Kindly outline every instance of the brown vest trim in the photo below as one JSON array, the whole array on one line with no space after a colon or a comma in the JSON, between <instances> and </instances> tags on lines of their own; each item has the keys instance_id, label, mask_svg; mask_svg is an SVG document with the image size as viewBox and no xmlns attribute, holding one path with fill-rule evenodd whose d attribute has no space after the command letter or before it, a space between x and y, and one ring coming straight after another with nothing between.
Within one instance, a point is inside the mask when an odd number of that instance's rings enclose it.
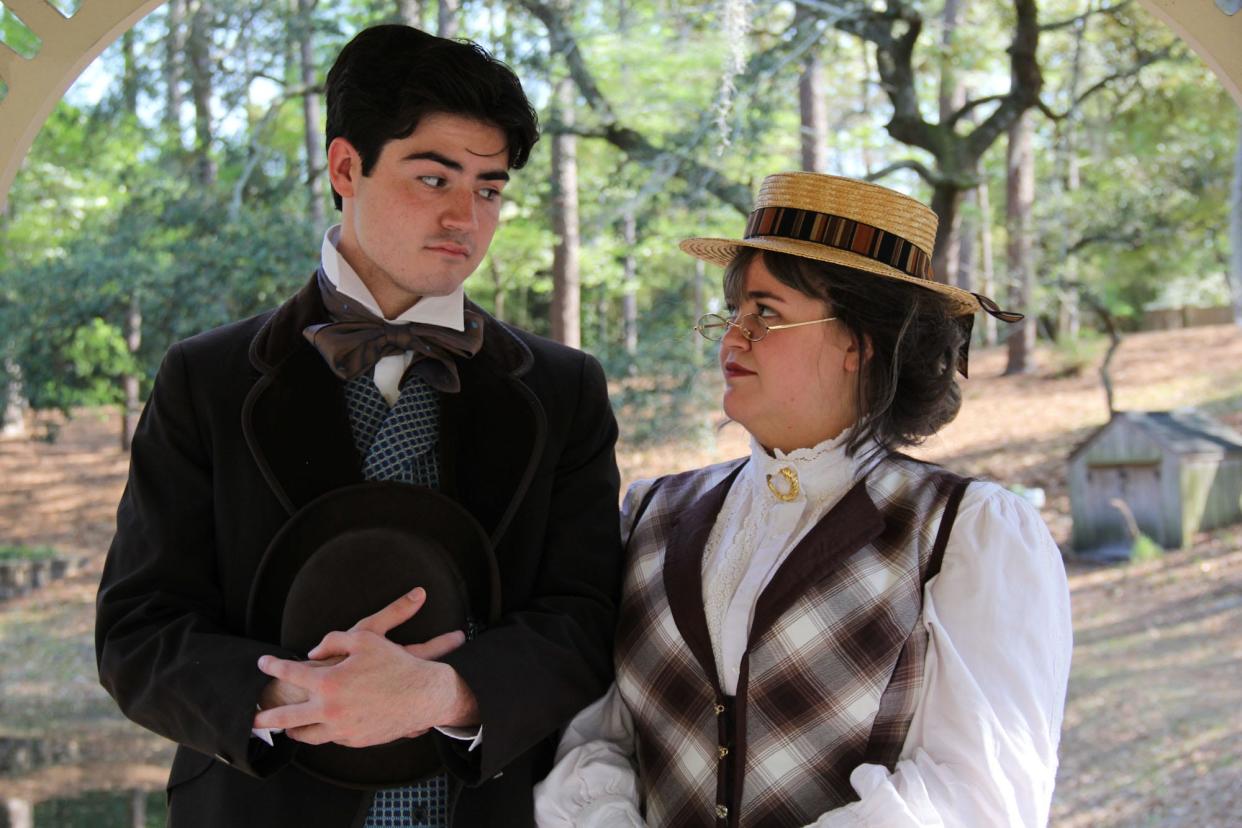
<instances>
[{"instance_id":1,"label":"brown vest trim","mask_svg":"<svg viewBox=\"0 0 1242 828\"><path fill-rule=\"evenodd\" d=\"M953 524L954 524L960 504L966 490L972 479L954 475L951 482L952 488L946 501L938 533L934 543L923 579L924 584L939 573Z\"/></svg>"},{"instance_id":2,"label":"brown vest trim","mask_svg":"<svg viewBox=\"0 0 1242 828\"><path fill-rule=\"evenodd\" d=\"M663 573L664 586L671 613L679 631L719 698L722 694L706 622L702 589L702 559L706 542L731 486L745 464L743 463L681 514L668 542Z\"/></svg>"}]
</instances>

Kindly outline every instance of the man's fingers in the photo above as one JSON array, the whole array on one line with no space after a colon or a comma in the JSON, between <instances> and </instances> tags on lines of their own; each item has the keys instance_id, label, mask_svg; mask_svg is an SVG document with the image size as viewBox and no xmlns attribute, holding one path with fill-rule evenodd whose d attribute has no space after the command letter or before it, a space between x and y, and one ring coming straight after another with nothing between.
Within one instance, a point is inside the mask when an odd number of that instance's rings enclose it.
<instances>
[{"instance_id":1,"label":"man's fingers","mask_svg":"<svg viewBox=\"0 0 1242 828\"><path fill-rule=\"evenodd\" d=\"M272 708L260 711L254 716L253 727L257 729L272 728L282 728L287 731L321 723L320 706L313 702L309 701L301 703Z\"/></svg>"},{"instance_id":2,"label":"man's fingers","mask_svg":"<svg viewBox=\"0 0 1242 828\"><path fill-rule=\"evenodd\" d=\"M265 674L273 678L293 684L303 688L310 687L313 681L314 668L302 662L288 660L269 655L263 655L258 661L258 669Z\"/></svg>"},{"instance_id":3,"label":"man's fingers","mask_svg":"<svg viewBox=\"0 0 1242 828\"><path fill-rule=\"evenodd\" d=\"M304 744L317 745L331 741L329 729L320 723L285 730L285 735L289 738Z\"/></svg>"},{"instance_id":4,"label":"man's fingers","mask_svg":"<svg viewBox=\"0 0 1242 828\"><path fill-rule=\"evenodd\" d=\"M382 635L411 618L421 609L426 599L426 592L422 587L418 587L400 597L379 611L358 621L351 629L355 631L368 631Z\"/></svg>"},{"instance_id":5,"label":"man's fingers","mask_svg":"<svg viewBox=\"0 0 1242 828\"><path fill-rule=\"evenodd\" d=\"M408 645L404 647L407 652L420 658L428 660L438 659L460 647L465 642L466 638L464 631L457 630L445 633L421 643Z\"/></svg>"},{"instance_id":6,"label":"man's fingers","mask_svg":"<svg viewBox=\"0 0 1242 828\"><path fill-rule=\"evenodd\" d=\"M332 664L338 663L351 653L351 644L357 637L350 632L343 632L338 631L328 633L315 648L308 652L308 658L316 662Z\"/></svg>"}]
</instances>

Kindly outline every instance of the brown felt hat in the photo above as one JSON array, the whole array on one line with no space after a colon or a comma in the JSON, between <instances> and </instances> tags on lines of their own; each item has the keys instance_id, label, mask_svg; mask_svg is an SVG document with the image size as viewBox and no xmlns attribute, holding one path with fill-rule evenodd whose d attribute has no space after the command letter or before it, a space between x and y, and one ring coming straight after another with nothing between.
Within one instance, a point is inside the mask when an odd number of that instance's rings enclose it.
<instances>
[{"instance_id":1,"label":"brown felt hat","mask_svg":"<svg viewBox=\"0 0 1242 828\"><path fill-rule=\"evenodd\" d=\"M414 617L387 633L398 644L420 643L442 633L494 623L499 616L500 592L496 562L486 532L460 504L429 488L391 482L367 482L329 492L298 511L271 541L258 568L249 599L247 615L248 635L306 654L329 632L347 629L420 585L427 591L426 602ZM441 771L441 763L432 734L365 748L350 748L335 744L299 745L292 762L312 775L339 786L370 789L407 785Z\"/></svg>"},{"instance_id":2,"label":"brown felt hat","mask_svg":"<svg viewBox=\"0 0 1242 828\"><path fill-rule=\"evenodd\" d=\"M876 184L843 177L804 172L786 172L765 177L741 239L691 238L680 242L680 248L694 257L726 267L740 248L766 250L834 264L883 277L904 281L947 295L953 302L958 316L984 310L1008 322L1023 318L1020 314L1002 311L988 298L935 280L930 266L939 217L930 208L913 198Z\"/></svg>"}]
</instances>

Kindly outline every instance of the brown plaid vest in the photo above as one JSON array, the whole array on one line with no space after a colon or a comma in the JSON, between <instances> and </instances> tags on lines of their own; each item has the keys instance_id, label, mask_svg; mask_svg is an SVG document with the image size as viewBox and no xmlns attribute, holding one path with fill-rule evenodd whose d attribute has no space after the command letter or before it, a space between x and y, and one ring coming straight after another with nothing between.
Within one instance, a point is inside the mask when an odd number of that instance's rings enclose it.
<instances>
[{"instance_id":1,"label":"brown plaid vest","mask_svg":"<svg viewBox=\"0 0 1242 828\"><path fill-rule=\"evenodd\" d=\"M794 548L758 599L735 696L721 692L703 608L701 571L704 546L729 489L745 459L664 478L649 488L628 493L624 514L640 516L627 541L628 561L616 654L617 684L634 717L646 824L658 828L801 826L856 798L847 778L863 762L893 767L900 754L920 690L928 634L920 623L924 584L936 572L967 479L900 455L891 455L855 485Z\"/></svg>"}]
</instances>

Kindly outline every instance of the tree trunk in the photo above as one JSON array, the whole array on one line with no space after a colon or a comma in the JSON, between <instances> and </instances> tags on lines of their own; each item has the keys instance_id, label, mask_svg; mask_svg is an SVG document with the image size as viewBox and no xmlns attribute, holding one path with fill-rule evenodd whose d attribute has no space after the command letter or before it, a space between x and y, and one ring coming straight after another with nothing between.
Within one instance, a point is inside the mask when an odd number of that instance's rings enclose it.
<instances>
[{"instance_id":1,"label":"tree trunk","mask_svg":"<svg viewBox=\"0 0 1242 828\"><path fill-rule=\"evenodd\" d=\"M421 30L423 26L423 4L422 0L396 0L396 13L397 21Z\"/></svg>"},{"instance_id":2,"label":"tree trunk","mask_svg":"<svg viewBox=\"0 0 1242 828\"><path fill-rule=\"evenodd\" d=\"M437 34L444 38L457 38L459 29L459 16L461 0L438 0L438 17Z\"/></svg>"},{"instance_id":3,"label":"tree trunk","mask_svg":"<svg viewBox=\"0 0 1242 828\"><path fill-rule=\"evenodd\" d=\"M1028 111L1019 117L1009 129L1007 156L1007 260L1010 283L1010 304L1016 310L1025 314L1026 319L1012 325L1008 339L1008 361L1005 375L1029 373L1034 370L1034 351L1037 317L1032 303L1033 293L1033 272L1030 215L1034 195L1033 132L1032 119Z\"/></svg>"},{"instance_id":4,"label":"tree trunk","mask_svg":"<svg viewBox=\"0 0 1242 828\"><path fill-rule=\"evenodd\" d=\"M132 828L146 828L147 822L147 797L145 792L139 789L135 789L131 793L130 812Z\"/></svg>"},{"instance_id":5,"label":"tree trunk","mask_svg":"<svg viewBox=\"0 0 1242 828\"><path fill-rule=\"evenodd\" d=\"M142 407L142 401L140 395L140 376L136 372L124 375L123 382L125 398L122 420L121 446L123 451L128 451L132 444L132 439L136 430ZM143 319L138 291L135 288L131 294L126 319L125 329L127 350L134 359L134 364L137 365L137 355L141 345Z\"/></svg>"},{"instance_id":6,"label":"tree trunk","mask_svg":"<svg viewBox=\"0 0 1242 828\"><path fill-rule=\"evenodd\" d=\"M957 261L956 239L958 238L959 208L962 197L962 191L957 185L949 182L941 182L934 187L931 207L939 217L932 258L933 278L937 281L949 284L954 284Z\"/></svg>"},{"instance_id":7,"label":"tree trunk","mask_svg":"<svg viewBox=\"0 0 1242 828\"><path fill-rule=\"evenodd\" d=\"M553 137L551 153L552 193L552 226L557 239L553 262L553 286L551 332L552 338L572 347L580 347L580 305L579 230L577 176L576 137L566 131L559 131ZM556 83L553 121L568 127L573 125L574 101L574 84L567 76Z\"/></svg>"},{"instance_id":8,"label":"tree trunk","mask_svg":"<svg viewBox=\"0 0 1242 828\"><path fill-rule=\"evenodd\" d=\"M633 206L628 206L623 217L623 237L626 249L623 265L623 324L625 352L632 357L637 353L638 343L637 292L638 287L634 251L637 241L637 227Z\"/></svg>"},{"instance_id":9,"label":"tree trunk","mask_svg":"<svg viewBox=\"0 0 1242 828\"><path fill-rule=\"evenodd\" d=\"M178 146L180 146L181 110L183 99L181 89L183 73L183 58L185 51L185 30L184 25L186 0L169 0L167 7L167 30L165 58L166 96L165 121L169 128L177 137Z\"/></svg>"},{"instance_id":10,"label":"tree trunk","mask_svg":"<svg viewBox=\"0 0 1242 828\"><path fill-rule=\"evenodd\" d=\"M691 319L697 321L698 317L706 312L707 304L705 295L706 275L706 266L704 261L696 258L694 262L694 273L692 295L693 308L691 314ZM700 364L703 360L703 348L695 347L691 353L695 364ZM696 345L699 345L696 334Z\"/></svg>"},{"instance_id":11,"label":"tree trunk","mask_svg":"<svg viewBox=\"0 0 1242 828\"><path fill-rule=\"evenodd\" d=\"M25 399L20 366L14 360L6 359L4 368L8 379L4 397L3 421L0 425L0 437L17 439L27 437L26 414L28 407Z\"/></svg>"},{"instance_id":12,"label":"tree trunk","mask_svg":"<svg viewBox=\"0 0 1242 828\"><path fill-rule=\"evenodd\" d=\"M1242 326L1242 109L1239 109L1239 123L1238 144L1235 156L1235 167L1231 191L1230 206L1229 233L1231 252L1229 273L1234 320L1236 325Z\"/></svg>"},{"instance_id":13,"label":"tree trunk","mask_svg":"<svg viewBox=\"0 0 1242 828\"><path fill-rule=\"evenodd\" d=\"M975 255L978 236L978 188L966 192L963 197L963 206L970 209L960 211L957 251L958 251L955 285L964 290L975 291Z\"/></svg>"},{"instance_id":14,"label":"tree trunk","mask_svg":"<svg viewBox=\"0 0 1242 828\"><path fill-rule=\"evenodd\" d=\"M801 124L801 158L803 171L826 172L828 168L827 149L829 134L827 104L825 99L822 62L816 43L808 52L798 83ZM805 14L800 6L797 15Z\"/></svg>"},{"instance_id":15,"label":"tree trunk","mask_svg":"<svg viewBox=\"0 0 1242 828\"><path fill-rule=\"evenodd\" d=\"M319 95L307 92L302 95L302 107L304 126L304 142L306 158L305 180L307 191L308 215L311 225L318 231L323 231L326 222L322 183L326 160L325 138L321 125ZM313 11L317 0L297 0L298 18L295 29L298 46L298 59L301 84L308 89L316 83L316 67L313 38Z\"/></svg>"},{"instance_id":16,"label":"tree trunk","mask_svg":"<svg viewBox=\"0 0 1242 828\"><path fill-rule=\"evenodd\" d=\"M499 269L496 264L495 257L488 256L489 268L493 283L493 306L492 311L494 316L499 320L506 321L505 315L506 305L506 296L503 281Z\"/></svg>"},{"instance_id":17,"label":"tree trunk","mask_svg":"<svg viewBox=\"0 0 1242 828\"><path fill-rule=\"evenodd\" d=\"M213 85L211 47L211 13L210 0L192 0L190 29L187 44L187 52L190 64L191 90L195 112L195 153L194 174L196 183L204 187L213 187L217 176L217 166L211 154L213 131L211 107Z\"/></svg>"},{"instance_id":18,"label":"tree trunk","mask_svg":"<svg viewBox=\"0 0 1242 828\"><path fill-rule=\"evenodd\" d=\"M980 218L980 269L979 292L986 296L995 298L996 293L992 228L992 218L988 183L980 167L980 183L976 189ZM982 314L983 327L982 336L984 345L991 346L998 342L997 320L989 314Z\"/></svg>"},{"instance_id":19,"label":"tree trunk","mask_svg":"<svg viewBox=\"0 0 1242 828\"><path fill-rule=\"evenodd\" d=\"M123 71L121 87L122 105L127 113L136 113L138 105L139 77L139 72L135 52L135 35L133 29L127 31L122 35L121 44L123 63Z\"/></svg>"}]
</instances>

